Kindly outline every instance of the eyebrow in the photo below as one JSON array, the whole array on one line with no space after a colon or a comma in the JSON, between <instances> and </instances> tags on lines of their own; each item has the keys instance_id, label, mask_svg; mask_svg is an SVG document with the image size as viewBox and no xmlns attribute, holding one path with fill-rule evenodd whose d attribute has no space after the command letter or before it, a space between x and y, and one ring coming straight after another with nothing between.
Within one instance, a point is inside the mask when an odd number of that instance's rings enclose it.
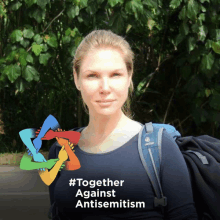
<instances>
[{"instance_id":1,"label":"eyebrow","mask_svg":"<svg viewBox=\"0 0 220 220\"><path fill-rule=\"evenodd\" d=\"M87 70L84 72L89 72L96 73L97 72L98 73L100 71L91 70ZM116 69L110 72L121 71L125 71L122 69Z\"/></svg>"}]
</instances>

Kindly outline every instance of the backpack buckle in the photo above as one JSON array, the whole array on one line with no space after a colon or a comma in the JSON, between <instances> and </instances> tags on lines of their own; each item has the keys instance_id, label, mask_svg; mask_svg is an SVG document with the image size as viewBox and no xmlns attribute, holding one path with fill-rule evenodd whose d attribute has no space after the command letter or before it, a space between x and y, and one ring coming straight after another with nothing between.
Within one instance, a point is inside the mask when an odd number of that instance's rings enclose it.
<instances>
[{"instance_id":1,"label":"backpack buckle","mask_svg":"<svg viewBox=\"0 0 220 220\"><path fill-rule=\"evenodd\" d=\"M155 207L162 206L166 206L167 204L167 197L162 196L164 197L160 198L155 197L154 200L154 205Z\"/></svg>"}]
</instances>

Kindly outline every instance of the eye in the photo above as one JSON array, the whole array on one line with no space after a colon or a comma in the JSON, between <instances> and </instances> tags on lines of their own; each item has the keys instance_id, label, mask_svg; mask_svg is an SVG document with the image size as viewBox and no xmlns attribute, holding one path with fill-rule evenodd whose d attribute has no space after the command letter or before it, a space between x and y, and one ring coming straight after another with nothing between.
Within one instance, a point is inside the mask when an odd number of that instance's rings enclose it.
<instances>
[{"instance_id":1,"label":"eye","mask_svg":"<svg viewBox=\"0 0 220 220\"><path fill-rule=\"evenodd\" d=\"M89 74L88 77L92 77L97 75L96 74ZM116 75L120 76L122 74L116 73L115 73L112 75Z\"/></svg>"},{"instance_id":2,"label":"eye","mask_svg":"<svg viewBox=\"0 0 220 220\"><path fill-rule=\"evenodd\" d=\"M116 75L120 76L122 74L116 73L113 74Z\"/></svg>"},{"instance_id":3,"label":"eye","mask_svg":"<svg viewBox=\"0 0 220 220\"><path fill-rule=\"evenodd\" d=\"M91 74L89 75L88 76L88 77L95 76L95 74Z\"/></svg>"}]
</instances>

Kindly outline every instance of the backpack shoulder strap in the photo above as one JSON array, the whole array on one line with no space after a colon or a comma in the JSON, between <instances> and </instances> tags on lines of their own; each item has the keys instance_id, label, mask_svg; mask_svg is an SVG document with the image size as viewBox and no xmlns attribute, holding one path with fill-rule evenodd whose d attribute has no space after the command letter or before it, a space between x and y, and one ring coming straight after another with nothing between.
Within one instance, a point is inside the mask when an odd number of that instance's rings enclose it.
<instances>
[{"instance_id":1,"label":"backpack shoulder strap","mask_svg":"<svg viewBox=\"0 0 220 220\"><path fill-rule=\"evenodd\" d=\"M160 128L156 127L153 127L153 126L152 122L145 124L140 131L138 137L138 148L141 160L150 180L154 189L156 196L154 200L154 203L155 207L160 206L166 206L167 204L167 199L163 194L160 182L160 178L159 174L160 174L161 153L162 133L164 128L161 126Z\"/></svg>"}]
</instances>

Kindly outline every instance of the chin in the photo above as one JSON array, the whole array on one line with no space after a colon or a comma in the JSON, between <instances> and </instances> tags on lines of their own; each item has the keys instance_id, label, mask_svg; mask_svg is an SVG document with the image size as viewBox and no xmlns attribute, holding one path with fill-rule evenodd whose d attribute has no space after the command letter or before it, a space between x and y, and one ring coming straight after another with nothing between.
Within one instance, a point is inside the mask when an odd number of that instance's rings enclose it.
<instances>
[{"instance_id":1,"label":"chin","mask_svg":"<svg viewBox=\"0 0 220 220\"><path fill-rule=\"evenodd\" d=\"M103 115L104 116L108 116L113 115L117 113L118 109L102 108L104 109L97 109L93 110L93 112L94 114L102 116Z\"/></svg>"}]
</instances>

